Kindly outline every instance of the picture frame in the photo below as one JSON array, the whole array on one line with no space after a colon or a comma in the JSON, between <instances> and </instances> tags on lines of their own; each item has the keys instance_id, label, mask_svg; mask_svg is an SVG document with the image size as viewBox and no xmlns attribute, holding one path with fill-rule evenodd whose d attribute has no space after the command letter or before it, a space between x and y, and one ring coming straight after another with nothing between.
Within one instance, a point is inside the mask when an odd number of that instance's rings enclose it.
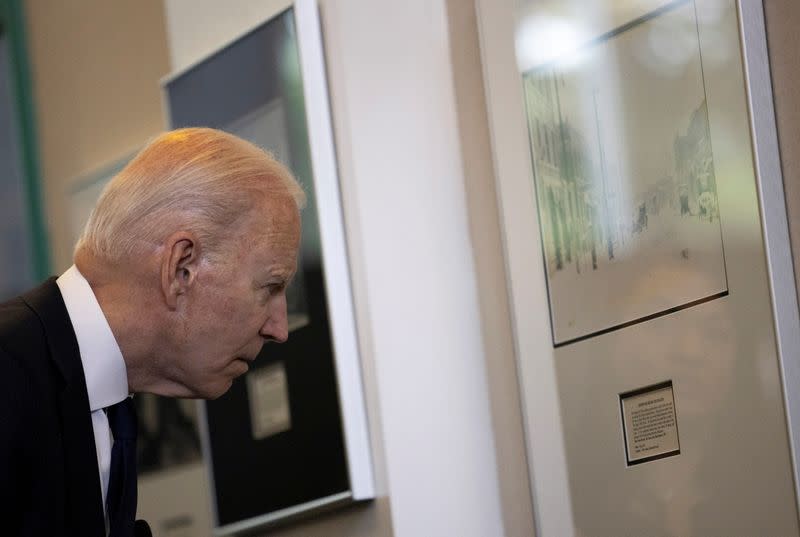
<instances>
[{"instance_id":1,"label":"picture frame","mask_svg":"<svg viewBox=\"0 0 800 537\"><path fill-rule=\"evenodd\" d=\"M728 294L678 310L562 344L554 335L543 240L522 74L538 54L560 55L673 2L646 0L632 3L534 0L507 2L476 0L487 102L513 323L536 531L544 535L646 533L647 528L660 527L670 534L702 533L701 527L715 527L719 532L792 533L796 526L800 372L794 358L800 350L800 327L777 142L762 1L754 0L697 2L710 22L699 33L707 49L715 39L724 44L720 55L706 58L716 71L706 81L714 152ZM661 382L671 378L677 420L680 424L680 455L627 466L618 396ZM742 460L759 461L738 474L749 486L733 487L728 469ZM732 502L748 506L726 517L713 515ZM660 493L671 489L679 502L666 503Z\"/></svg>"},{"instance_id":2,"label":"picture frame","mask_svg":"<svg viewBox=\"0 0 800 537\"><path fill-rule=\"evenodd\" d=\"M703 52L697 27L700 23L693 1L670 2L628 21L559 56L531 62L522 75L548 291L554 346L562 346L728 295L728 288L703 68ZM659 51L649 43L654 34L664 35L685 33L680 67L658 61Z\"/></svg>"},{"instance_id":3,"label":"picture frame","mask_svg":"<svg viewBox=\"0 0 800 537\"><path fill-rule=\"evenodd\" d=\"M202 443L210 484L213 534L220 536L251 531L375 497L373 475L338 183L317 5L311 0L287 2L287 8L216 51L163 81L165 104L171 127L204 126L225 129L265 148L290 167L307 191L308 203L302 213L303 229L298 275L287 293L291 332L287 344L266 346L249 373L235 383L229 392L218 400L199 403Z\"/></svg>"}]
</instances>

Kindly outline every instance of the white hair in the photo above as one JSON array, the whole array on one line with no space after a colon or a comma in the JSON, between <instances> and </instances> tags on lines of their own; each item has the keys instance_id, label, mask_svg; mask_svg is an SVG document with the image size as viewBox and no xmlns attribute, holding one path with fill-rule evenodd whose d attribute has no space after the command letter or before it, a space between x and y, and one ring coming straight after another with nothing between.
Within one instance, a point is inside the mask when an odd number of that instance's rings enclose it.
<instances>
[{"instance_id":1,"label":"white hair","mask_svg":"<svg viewBox=\"0 0 800 537\"><path fill-rule=\"evenodd\" d=\"M115 264L132 258L158 244L176 230L194 231L203 243L206 254L213 258L220 254L226 240L231 238L231 228L263 200L292 198L299 209L305 204L305 193L288 169L264 150L231 134L208 128L187 128L164 133L155 138L121 171L105 187L75 248L75 252L85 249L100 258Z\"/></svg>"}]
</instances>

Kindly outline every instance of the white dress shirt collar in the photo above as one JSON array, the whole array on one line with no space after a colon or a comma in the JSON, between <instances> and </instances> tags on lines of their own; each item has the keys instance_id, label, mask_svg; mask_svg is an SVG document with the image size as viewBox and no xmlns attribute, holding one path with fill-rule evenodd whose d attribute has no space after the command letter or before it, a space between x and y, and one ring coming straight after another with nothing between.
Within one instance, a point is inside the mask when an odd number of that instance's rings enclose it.
<instances>
[{"instance_id":1,"label":"white dress shirt collar","mask_svg":"<svg viewBox=\"0 0 800 537\"><path fill-rule=\"evenodd\" d=\"M78 342L91 411L108 407L121 401L129 395L126 366L121 351L104 314L89 284L77 268L73 265L56 280L68 312Z\"/></svg>"}]
</instances>

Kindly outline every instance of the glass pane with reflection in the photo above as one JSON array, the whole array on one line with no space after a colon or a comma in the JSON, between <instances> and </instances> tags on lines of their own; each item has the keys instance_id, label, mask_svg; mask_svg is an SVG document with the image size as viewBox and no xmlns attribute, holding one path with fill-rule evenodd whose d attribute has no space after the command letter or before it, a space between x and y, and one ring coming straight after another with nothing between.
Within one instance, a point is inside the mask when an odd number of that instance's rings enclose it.
<instances>
[{"instance_id":1,"label":"glass pane with reflection","mask_svg":"<svg viewBox=\"0 0 800 537\"><path fill-rule=\"evenodd\" d=\"M516 39L517 55L522 77L555 345L562 345L727 295L728 289L717 192L719 170L714 157L705 77L738 50L738 44L718 39L719 2L639 2L522 1Z\"/></svg>"}]
</instances>

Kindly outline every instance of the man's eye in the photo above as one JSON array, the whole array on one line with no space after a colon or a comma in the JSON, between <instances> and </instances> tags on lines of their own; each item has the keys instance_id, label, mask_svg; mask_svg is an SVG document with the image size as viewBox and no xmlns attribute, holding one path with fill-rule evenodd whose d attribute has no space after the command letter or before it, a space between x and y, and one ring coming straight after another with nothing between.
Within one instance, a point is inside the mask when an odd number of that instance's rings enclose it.
<instances>
[{"instance_id":1,"label":"man's eye","mask_svg":"<svg viewBox=\"0 0 800 537\"><path fill-rule=\"evenodd\" d=\"M273 283L267 285L268 292L273 295L275 294L279 294L281 292L285 289L285 284L283 283Z\"/></svg>"}]
</instances>

